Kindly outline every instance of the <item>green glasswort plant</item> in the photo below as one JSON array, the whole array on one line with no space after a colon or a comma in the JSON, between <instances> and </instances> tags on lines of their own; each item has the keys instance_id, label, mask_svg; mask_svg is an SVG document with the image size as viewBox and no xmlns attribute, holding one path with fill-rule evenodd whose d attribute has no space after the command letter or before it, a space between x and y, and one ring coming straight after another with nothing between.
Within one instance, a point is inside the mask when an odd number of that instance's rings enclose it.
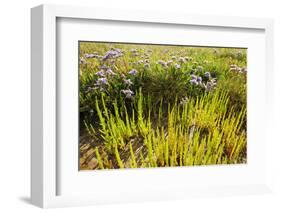
<instances>
[{"instance_id":1,"label":"green glasswort plant","mask_svg":"<svg viewBox=\"0 0 281 213\"><path fill-rule=\"evenodd\" d=\"M242 49L185 47L165 46L112 44L81 42L80 47L80 146L87 144L88 150L83 156L80 165L81 169L89 169L87 162L95 159L94 169L138 168L227 164L245 163L247 158L247 130L246 89L246 52Z\"/></svg>"}]
</instances>

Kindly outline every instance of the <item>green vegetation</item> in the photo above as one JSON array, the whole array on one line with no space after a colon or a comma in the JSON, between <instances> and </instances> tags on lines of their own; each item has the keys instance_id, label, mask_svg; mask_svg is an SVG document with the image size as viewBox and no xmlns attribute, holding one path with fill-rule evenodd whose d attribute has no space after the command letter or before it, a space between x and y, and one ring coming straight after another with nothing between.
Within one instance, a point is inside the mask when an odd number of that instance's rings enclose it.
<instances>
[{"instance_id":1,"label":"green vegetation","mask_svg":"<svg viewBox=\"0 0 281 213\"><path fill-rule=\"evenodd\" d=\"M247 155L246 102L246 50L229 48L208 48L173 46L119 44L86 42L80 42L80 49L80 142L80 169L148 168L153 167L183 166L245 163Z\"/></svg>"}]
</instances>

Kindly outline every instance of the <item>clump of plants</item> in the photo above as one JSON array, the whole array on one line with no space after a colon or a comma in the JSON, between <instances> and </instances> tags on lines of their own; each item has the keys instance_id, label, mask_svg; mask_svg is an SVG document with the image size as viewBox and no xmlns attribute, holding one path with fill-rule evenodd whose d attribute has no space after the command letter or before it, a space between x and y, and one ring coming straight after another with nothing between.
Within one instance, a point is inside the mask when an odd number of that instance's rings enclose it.
<instances>
[{"instance_id":1,"label":"clump of plants","mask_svg":"<svg viewBox=\"0 0 281 213\"><path fill-rule=\"evenodd\" d=\"M144 45L116 44L84 42L80 42L80 98L80 169L103 169L183 166L245 163L247 155L246 100L246 50L229 48L210 48Z\"/></svg>"}]
</instances>

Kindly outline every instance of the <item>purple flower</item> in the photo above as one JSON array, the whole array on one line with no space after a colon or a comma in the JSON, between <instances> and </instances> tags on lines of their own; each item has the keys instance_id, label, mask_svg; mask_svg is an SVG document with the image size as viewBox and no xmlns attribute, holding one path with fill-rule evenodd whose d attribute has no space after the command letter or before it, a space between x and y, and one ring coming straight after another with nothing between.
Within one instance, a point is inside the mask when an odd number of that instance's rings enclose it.
<instances>
[{"instance_id":1,"label":"purple flower","mask_svg":"<svg viewBox=\"0 0 281 213\"><path fill-rule=\"evenodd\" d=\"M210 72L205 72L204 76L209 79L211 78L211 76Z\"/></svg>"},{"instance_id":2,"label":"purple flower","mask_svg":"<svg viewBox=\"0 0 281 213\"><path fill-rule=\"evenodd\" d=\"M190 83L193 85L198 85L197 79L194 79L190 80Z\"/></svg>"},{"instance_id":3,"label":"purple flower","mask_svg":"<svg viewBox=\"0 0 281 213\"><path fill-rule=\"evenodd\" d=\"M126 90L121 90L121 91L125 96L125 98L132 98L132 95L134 95L134 92L132 90L128 89Z\"/></svg>"},{"instance_id":4,"label":"purple flower","mask_svg":"<svg viewBox=\"0 0 281 213\"><path fill-rule=\"evenodd\" d=\"M109 69L108 68L106 65L102 65L100 68L100 69L105 70Z\"/></svg>"},{"instance_id":5,"label":"purple flower","mask_svg":"<svg viewBox=\"0 0 281 213\"><path fill-rule=\"evenodd\" d=\"M206 87L206 91L211 91L212 90L214 86L211 82L207 82L205 89Z\"/></svg>"},{"instance_id":6,"label":"purple flower","mask_svg":"<svg viewBox=\"0 0 281 213\"><path fill-rule=\"evenodd\" d=\"M118 49L116 50L111 50L106 52L102 59L104 61L108 60L107 59L120 57L122 54L120 50Z\"/></svg>"},{"instance_id":7,"label":"purple flower","mask_svg":"<svg viewBox=\"0 0 281 213\"><path fill-rule=\"evenodd\" d=\"M181 63L185 63L185 59L183 57L179 57L178 61Z\"/></svg>"},{"instance_id":8,"label":"purple flower","mask_svg":"<svg viewBox=\"0 0 281 213\"><path fill-rule=\"evenodd\" d=\"M116 75L116 73L114 73L109 67L106 71L106 74L111 75Z\"/></svg>"},{"instance_id":9,"label":"purple flower","mask_svg":"<svg viewBox=\"0 0 281 213\"><path fill-rule=\"evenodd\" d=\"M158 60L158 62L156 62L164 67L167 67L167 63L166 62L162 60Z\"/></svg>"},{"instance_id":10,"label":"purple flower","mask_svg":"<svg viewBox=\"0 0 281 213\"><path fill-rule=\"evenodd\" d=\"M88 53L84 54L85 58L98 58L100 56L96 54L86 54Z\"/></svg>"},{"instance_id":11,"label":"purple flower","mask_svg":"<svg viewBox=\"0 0 281 213\"><path fill-rule=\"evenodd\" d=\"M129 79L124 79L124 83L129 86L133 85L133 82Z\"/></svg>"},{"instance_id":12,"label":"purple flower","mask_svg":"<svg viewBox=\"0 0 281 213\"><path fill-rule=\"evenodd\" d=\"M103 77L104 78L101 78L97 79L96 84L94 85L98 86L107 85L108 83L107 79Z\"/></svg>"},{"instance_id":13,"label":"purple flower","mask_svg":"<svg viewBox=\"0 0 281 213\"><path fill-rule=\"evenodd\" d=\"M212 79L211 81L208 81L206 85L204 83L204 87L206 91L210 91L214 89L216 85L216 79Z\"/></svg>"},{"instance_id":14,"label":"purple flower","mask_svg":"<svg viewBox=\"0 0 281 213\"><path fill-rule=\"evenodd\" d=\"M104 77L105 75L103 70L101 70L97 72L96 75L98 75L100 77Z\"/></svg>"},{"instance_id":15,"label":"purple flower","mask_svg":"<svg viewBox=\"0 0 281 213\"><path fill-rule=\"evenodd\" d=\"M121 54L122 52L122 50L118 48L115 48L114 50L119 53Z\"/></svg>"},{"instance_id":16,"label":"purple flower","mask_svg":"<svg viewBox=\"0 0 281 213\"><path fill-rule=\"evenodd\" d=\"M132 70L128 72L128 74L136 76L135 75L138 73L137 70L133 69Z\"/></svg>"},{"instance_id":17,"label":"purple flower","mask_svg":"<svg viewBox=\"0 0 281 213\"><path fill-rule=\"evenodd\" d=\"M178 69L182 68L181 67L179 64L175 64L175 68Z\"/></svg>"},{"instance_id":18,"label":"purple flower","mask_svg":"<svg viewBox=\"0 0 281 213\"><path fill-rule=\"evenodd\" d=\"M196 80L197 78L197 76L193 74L191 74L191 78L192 80Z\"/></svg>"},{"instance_id":19,"label":"purple flower","mask_svg":"<svg viewBox=\"0 0 281 213\"><path fill-rule=\"evenodd\" d=\"M174 62L172 60L168 60L167 63L168 67L169 66Z\"/></svg>"},{"instance_id":20,"label":"purple flower","mask_svg":"<svg viewBox=\"0 0 281 213\"><path fill-rule=\"evenodd\" d=\"M200 76L198 76L197 79L198 82L202 82L202 77Z\"/></svg>"}]
</instances>

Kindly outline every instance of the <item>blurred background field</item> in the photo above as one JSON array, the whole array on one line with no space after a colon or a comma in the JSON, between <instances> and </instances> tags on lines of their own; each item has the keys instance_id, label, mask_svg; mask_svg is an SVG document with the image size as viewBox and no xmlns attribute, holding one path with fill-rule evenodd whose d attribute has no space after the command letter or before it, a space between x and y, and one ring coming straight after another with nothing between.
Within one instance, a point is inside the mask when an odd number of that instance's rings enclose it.
<instances>
[{"instance_id":1,"label":"blurred background field","mask_svg":"<svg viewBox=\"0 0 281 213\"><path fill-rule=\"evenodd\" d=\"M247 85L247 49L156 45L123 44L111 43L79 42L79 98L80 136L79 140L80 152L80 170L97 169L138 168L156 167L246 163L247 155L246 89Z\"/></svg>"}]
</instances>

